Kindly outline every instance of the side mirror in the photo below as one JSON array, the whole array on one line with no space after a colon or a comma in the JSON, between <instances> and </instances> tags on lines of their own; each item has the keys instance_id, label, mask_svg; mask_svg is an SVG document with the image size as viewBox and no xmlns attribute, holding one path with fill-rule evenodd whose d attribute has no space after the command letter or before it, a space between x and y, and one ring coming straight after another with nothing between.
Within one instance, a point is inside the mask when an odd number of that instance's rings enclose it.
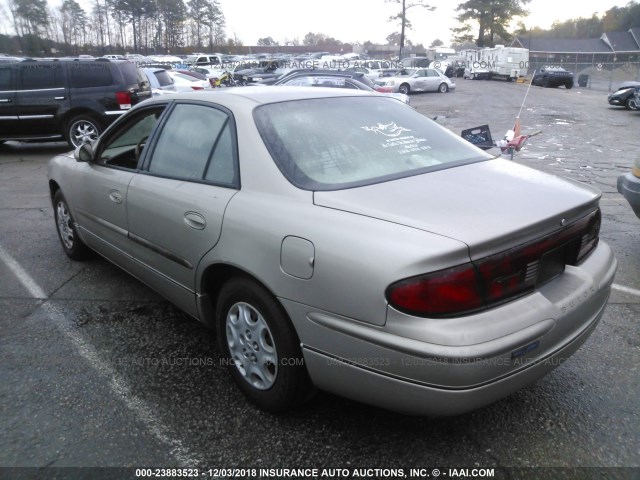
<instances>
[{"instance_id":1,"label":"side mirror","mask_svg":"<svg viewBox=\"0 0 640 480\"><path fill-rule=\"evenodd\" d=\"M76 161L81 162L91 162L93 159L93 150L90 143L86 143L77 147L74 152L74 157Z\"/></svg>"}]
</instances>

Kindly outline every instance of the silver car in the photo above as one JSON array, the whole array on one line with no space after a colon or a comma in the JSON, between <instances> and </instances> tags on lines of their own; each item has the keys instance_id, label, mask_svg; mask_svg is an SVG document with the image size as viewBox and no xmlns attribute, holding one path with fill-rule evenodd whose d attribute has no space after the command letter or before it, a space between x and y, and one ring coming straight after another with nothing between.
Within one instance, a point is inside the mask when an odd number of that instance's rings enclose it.
<instances>
[{"instance_id":1,"label":"silver car","mask_svg":"<svg viewBox=\"0 0 640 480\"><path fill-rule=\"evenodd\" d=\"M376 82L381 85L392 87L393 92L398 92L404 94L408 94L412 92L437 92L444 93L455 90L456 85L452 80L436 69L428 68L423 68L419 69L406 69L401 71L399 75L383 78Z\"/></svg>"},{"instance_id":2,"label":"silver car","mask_svg":"<svg viewBox=\"0 0 640 480\"><path fill-rule=\"evenodd\" d=\"M281 412L306 401L316 388L389 409L417 415L455 415L488 404L531 383L566 360L588 338L604 312L617 264L610 248L600 240L600 193L591 187L490 156L399 101L376 94L342 89L247 87L160 97L141 103L112 125L95 143L49 160L48 174L57 232L66 255L80 261L94 250L149 285L192 316L216 329L223 361L242 392L261 409Z\"/></svg>"}]
</instances>

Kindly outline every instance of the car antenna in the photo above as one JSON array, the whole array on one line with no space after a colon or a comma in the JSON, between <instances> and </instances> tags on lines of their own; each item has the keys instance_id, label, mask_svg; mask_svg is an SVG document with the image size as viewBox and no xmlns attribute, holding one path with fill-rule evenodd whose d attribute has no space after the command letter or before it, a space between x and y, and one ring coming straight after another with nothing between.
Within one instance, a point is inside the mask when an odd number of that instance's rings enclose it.
<instances>
[{"instance_id":1,"label":"car antenna","mask_svg":"<svg viewBox=\"0 0 640 480\"><path fill-rule=\"evenodd\" d=\"M522 103L515 122L513 130L508 131L505 137L510 141L515 137L520 135L520 116L524 107L530 89L532 84L533 79L537 70L534 70L531 81L530 81L527 89ZM508 138L511 132L512 133L511 138Z\"/></svg>"}]
</instances>

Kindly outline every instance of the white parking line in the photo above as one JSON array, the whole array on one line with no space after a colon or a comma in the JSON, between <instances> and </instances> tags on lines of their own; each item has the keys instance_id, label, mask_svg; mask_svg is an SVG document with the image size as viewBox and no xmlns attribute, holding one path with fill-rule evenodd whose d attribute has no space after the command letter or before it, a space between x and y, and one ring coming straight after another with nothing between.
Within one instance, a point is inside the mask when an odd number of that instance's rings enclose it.
<instances>
[{"instance_id":1,"label":"white parking line","mask_svg":"<svg viewBox=\"0 0 640 480\"><path fill-rule=\"evenodd\" d=\"M638 296L640 296L640 290L635 289L616 284L614 284L616 283L612 284L612 288L616 290Z\"/></svg>"},{"instance_id":2,"label":"white parking line","mask_svg":"<svg viewBox=\"0 0 640 480\"><path fill-rule=\"evenodd\" d=\"M201 458L189 451L179 439L172 438L167 429L154 415L152 408L148 406L144 400L136 396L113 368L103 361L96 349L77 332L56 305L50 302L44 302L41 307L46 312L48 317L60 332L64 334L77 351L99 375L106 379L111 389L160 442L168 446L173 456L182 467L193 468L204 463ZM11 255L0 245L0 258L14 274L19 281L29 292L31 296L37 299L47 299L47 295L33 279Z\"/></svg>"},{"instance_id":3,"label":"white parking line","mask_svg":"<svg viewBox=\"0 0 640 480\"><path fill-rule=\"evenodd\" d=\"M37 299L46 299L47 295L12 256L0 245L0 258L14 274L20 282L28 291L31 296Z\"/></svg>"}]
</instances>

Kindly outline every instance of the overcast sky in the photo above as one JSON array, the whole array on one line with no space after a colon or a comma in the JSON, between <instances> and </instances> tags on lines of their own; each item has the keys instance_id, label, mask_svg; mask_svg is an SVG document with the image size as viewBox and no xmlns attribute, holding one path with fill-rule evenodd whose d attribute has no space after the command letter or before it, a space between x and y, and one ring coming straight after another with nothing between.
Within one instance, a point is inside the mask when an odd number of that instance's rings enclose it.
<instances>
[{"instance_id":1,"label":"overcast sky","mask_svg":"<svg viewBox=\"0 0 640 480\"><path fill-rule=\"evenodd\" d=\"M393 4L386 4L384 0L323 0L319 1L297 0L219 0L226 19L228 37L235 34L247 45L257 43L258 38L270 36L280 42L298 37L301 41L307 32L323 33L345 42L362 42L369 40L375 43L384 43L386 36L399 28L386 20L396 12ZM531 13L525 21L526 25L548 28L554 21L580 17L589 17L595 12L602 14L612 6L626 6L627 0L531 0L527 7ZM456 6L463 0L431 0L430 4L437 7L435 11L429 12L418 7L408 10L407 17L415 27L407 34L413 43L423 43L426 47L437 37L448 45L451 39L450 28L455 26Z\"/></svg>"},{"instance_id":2,"label":"overcast sky","mask_svg":"<svg viewBox=\"0 0 640 480\"><path fill-rule=\"evenodd\" d=\"M246 45L256 45L258 38L270 36L281 43L288 39L297 38L301 41L308 32L321 33L334 37L343 42L363 42L369 40L375 43L385 43L385 37L400 28L387 20L397 11L396 5L381 0L219 0L226 19L226 34L231 37L235 35ZM580 17L589 17L594 13L601 14L613 6L624 6L628 0L531 0L527 7L531 13L524 21L528 27L539 26L547 29L554 21ZM414 44L421 43L428 47L434 39L439 38L447 45L451 42L451 28L455 26L455 7L463 0L431 0L430 4L437 7L435 11L430 12L418 7L409 10L407 15L414 28L406 33L408 37ZM77 0L88 12L91 8L91 0ZM48 0L51 6L59 7L63 0ZM11 29L6 23L0 29L2 33L10 33ZM6 6L5 0L0 0L0 5Z\"/></svg>"}]
</instances>

